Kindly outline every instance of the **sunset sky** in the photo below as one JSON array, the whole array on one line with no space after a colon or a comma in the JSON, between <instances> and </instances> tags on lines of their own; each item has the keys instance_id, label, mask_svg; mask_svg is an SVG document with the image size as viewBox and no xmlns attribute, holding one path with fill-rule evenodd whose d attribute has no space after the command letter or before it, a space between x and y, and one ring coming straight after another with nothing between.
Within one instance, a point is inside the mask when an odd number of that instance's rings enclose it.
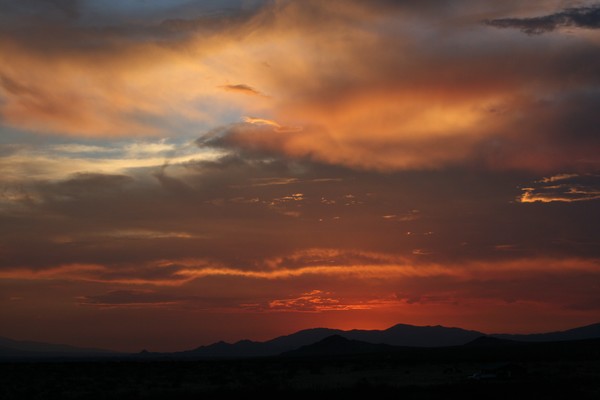
<instances>
[{"instance_id":1,"label":"sunset sky","mask_svg":"<svg viewBox=\"0 0 600 400\"><path fill-rule=\"evenodd\" d=\"M309 327L384 329L397 323L455 326L487 332L517 333L565 329L600 321L600 4L596 1L544 0L105 0L0 0L0 336L128 351L168 351L188 349L218 341L263 340Z\"/></svg>"}]
</instances>

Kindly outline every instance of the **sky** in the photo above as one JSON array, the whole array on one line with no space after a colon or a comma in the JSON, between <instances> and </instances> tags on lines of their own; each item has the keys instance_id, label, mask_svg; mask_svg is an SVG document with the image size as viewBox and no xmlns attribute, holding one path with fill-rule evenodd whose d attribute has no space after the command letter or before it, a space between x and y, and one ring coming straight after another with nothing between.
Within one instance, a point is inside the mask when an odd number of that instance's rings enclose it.
<instances>
[{"instance_id":1,"label":"sky","mask_svg":"<svg viewBox=\"0 0 600 400\"><path fill-rule=\"evenodd\" d=\"M384 329L398 323L455 326L491 333L524 333L566 329L600 321L600 3L596 1L542 0L369 0L176 0L0 0L0 336L128 351L176 351L220 341L263 340L311 327Z\"/></svg>"}]
</instances>

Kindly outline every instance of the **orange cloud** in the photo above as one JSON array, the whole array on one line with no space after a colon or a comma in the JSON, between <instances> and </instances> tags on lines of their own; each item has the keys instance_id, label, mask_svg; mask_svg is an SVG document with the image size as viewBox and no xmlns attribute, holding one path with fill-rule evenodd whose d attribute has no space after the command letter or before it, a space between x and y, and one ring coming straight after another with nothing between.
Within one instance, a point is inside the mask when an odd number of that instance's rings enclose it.
<instances>
[{"instance_id":1,"label":"orange cloud","mask_svg":"<svg viewBox=\"0 0 600 400\"><path fill-rule=\"evenodd\" d=\"M263 118L251 117L244 117L244 122L255 125L262 125L273 126L275 132L283 133L290 132L299 132L304 129L301 127L297 127L283 126L275 121Z\"/></svg>"},{"instance_id":2,"label":"orange cloud","mask_svg":"<svg viewBox=\"0 0 600 400\"><path fill-rule=\"evenodd\" d=\"M333 311L362 310L367 310L373 308L374 304L357 303L353 303L334 298L331 293L318 290L312 290L297 297L291 298L271 300L267 305L267 310L272 311L312 312Z\"/></svg>"},{"instance_id":3,"label":"orange cloud","mask_svg":"<svg viewBox=\"0 0 600 400\"><path fill-rule=\"evenodd\" d=\"M185 120L208 124L220 123L214 116L224 111L238 106L249 112L261 110L268 99L263 96L247 99L222 91L222 82L229 80L230 72L210 60L235 44L229 33L224 32L207 40L192 38L176 40L173 48L166 48L151 35L139 40L131 41L127 30L109 29L103 31L90 28L58 27L49 31L44 39L0 31L0 52L11 55L10 62L0 66L0 111L4 123L35 132L88 137L162 135L170 133L165 127ZM97 51L82 51L93 43L97 46ZM36 43L43 40L47 48L42 52ZM223 55L219 62L229 62L230 55ZM187 46L186 50L178 49L176 44Z\"/></svg>"},{"instance_id":4,"label":"orange cloud","mask_svg":"<svg viewBox=\"0 0 600 400\"><path fill-rule=\"evenodd\" d=\"M40 270L22 269L5 269L0 272L0 279L85 281L136 285L179 286L198 279L214 277L231 277L264 280L289 280L305 277L318 276L356 280L449 277L460 279L511 279L512 274L517 270L521 275L544 273L600 272L600 264L595 260L575 259L526 258L507 261L467 262L459 264L415 263L405 258L392 255L367 252L348 252L331 249L311 249L282 258L265 260L260 266L245 269L222 265L202 259L181 259L152 261L142 266L128 265L68 264Z\"/></svg>"},{"instance_id":5,"label":"orange cloud","mask_svg":"<svg viewBox=\"0 0 600 400\"><path fill-rule=\"evenodd\" d=\"M533 183L531 187L521 187L522 193L517 200L522 203L543 203L562 202L566 203L586 201L590 201L600 199L600 178L598 175L590 174L581 175L577 174L560 174L549 177L546 177Z\"/></svg>"},{"instance_id":6,"label":"orange cloud","mask_svg":"<svg viewBox=\"0 0 600 400\"><path fill-rule=\"evenodd\" d=\"M564 71L586 59L595 66L597 52L584 37L573 37L573 43L552 43L550 37L539 38L538 42L559 46L550 54L538 51L532 41L509 42L493 28L465 18L481 41L469 42L432 8L344 2L344 7L313 1L276 2L239 18L208 16L198 19L166 21L139 34L123 27L100 30L85 27L63 26L26 35L8 30L0 32L0 52L12 55L1 67L0 111L6 123L23 129L81 136L124 136L164 134L183 121L210 126L230 124L247 114L246 126L237 129L230 141L244 148L270 151L290 157L308 157L318 161L364 169L391 170L434 168L481 158L493 167L553 169L559 166L579 164L577 160L593 155L589 147L574 143L568 156L556 158L552 149L523 154L524 143L537 143L547 136L547 114L560 121L549 125L551 130L561 127L581 108L565 96L579 96L588 108L596 101L581 94L594 78L593 72L581 70L575 78L564 81ZM596 122L587 114L583 130L590 130ZM419 24L425 24L433 38L419 34ZM496 15L493 7L485 6L480 11ZM549 147L563 148L559 139ZM224 82L252 82L252 86ZM560 132L553 136L566 137L568 132ZM96 51L81 50L96 45ZM263 90L272 97L258 96Z\"/></svg>"}]
</instances>

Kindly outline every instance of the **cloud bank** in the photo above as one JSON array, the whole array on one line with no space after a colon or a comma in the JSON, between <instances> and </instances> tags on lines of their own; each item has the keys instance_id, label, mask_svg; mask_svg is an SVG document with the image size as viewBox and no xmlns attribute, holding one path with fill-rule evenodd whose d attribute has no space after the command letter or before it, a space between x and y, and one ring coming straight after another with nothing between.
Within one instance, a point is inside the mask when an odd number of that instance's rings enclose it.
<instances>
[{"instance_id":1,"label":"cloud bank","mask_svg":"<svg viewBox=\"0 0 600 400\"><path fill-rule=\"evenodd\" d=\"M4 336L133 350L191 348L217 340L264 339L306 327L385 328L396 323L443 324L490 331L563 329L598 321L600 245L599 214L600 136L600 41L596 27L597 3L552 0L506 1L279 0L275 1L146 1L143 8L135 1L0 1L0 78L0 317Z\"/></svg>"}]
</instances>

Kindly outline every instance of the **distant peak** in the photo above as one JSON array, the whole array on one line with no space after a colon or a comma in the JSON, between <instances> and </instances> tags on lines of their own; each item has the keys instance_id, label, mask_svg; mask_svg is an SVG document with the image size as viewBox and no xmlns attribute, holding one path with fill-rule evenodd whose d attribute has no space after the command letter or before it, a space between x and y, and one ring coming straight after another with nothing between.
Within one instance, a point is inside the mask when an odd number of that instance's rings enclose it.
<instances>
[{"instance_id":1,"label":"distant peak","mask_svg":"<svg viewBox=\"0 0 600 400\"><path fill-rule=\"evenodd\" d=\"M323 339L321 342L326 343L334 343L345 342L349 342L350 340L338 334L334 334Z\"/></svg>"},{"instance_id":2,"label":"distant peak","mask_svg":"<svg viewBox=\"0 0 600 400\"><path fill-rule=\"evenodd\" d=\"M413 325L398 323L400 324L396 324L387 329L388 330L392 329L405 328L414 328L418 326Z\"/></svg>"}]
</instances>

